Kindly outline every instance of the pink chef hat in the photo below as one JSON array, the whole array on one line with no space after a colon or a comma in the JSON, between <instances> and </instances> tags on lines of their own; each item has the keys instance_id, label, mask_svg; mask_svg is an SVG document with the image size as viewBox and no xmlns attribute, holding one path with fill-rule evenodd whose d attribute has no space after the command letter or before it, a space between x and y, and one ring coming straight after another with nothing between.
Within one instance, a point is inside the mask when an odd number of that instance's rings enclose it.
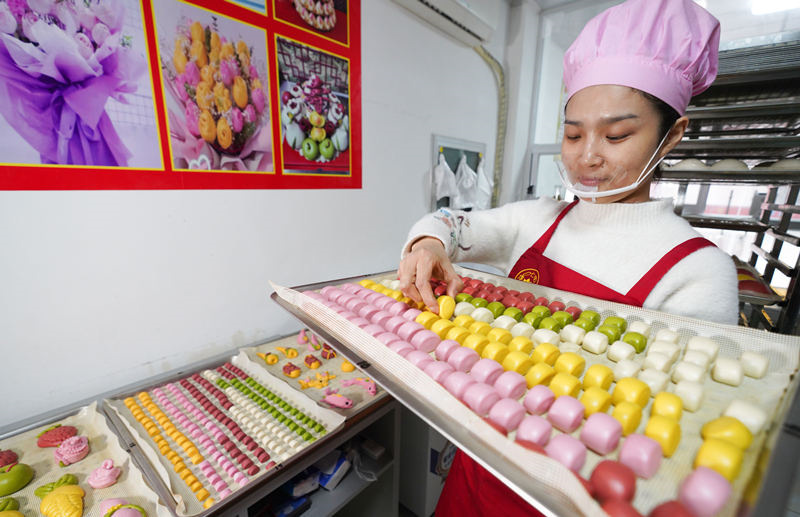
<instances>
[{"instance_id":1,"label":"pink chef hat","mask_svg":"<svg viewBox=\"0 0 800 517\"><path fill-rule=\"evenodd\" d=\"M564 77L568 98L581 89L597 84L612 84L632 87L651 94L669 104L680 114L684 114L691 97L705 90L715 79L718 68L719 21L704 9L690 0L628 0L601 13L589 21L564 56Z\"/></svg>"}]
</instances>

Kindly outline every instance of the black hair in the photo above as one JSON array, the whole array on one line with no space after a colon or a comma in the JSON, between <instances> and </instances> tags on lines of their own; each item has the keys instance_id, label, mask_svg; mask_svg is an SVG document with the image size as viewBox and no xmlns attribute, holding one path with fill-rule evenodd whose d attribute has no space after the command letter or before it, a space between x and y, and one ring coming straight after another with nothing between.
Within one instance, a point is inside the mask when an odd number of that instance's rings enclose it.
<instances>
[{"instance_id":1,"label":"black hair","mask_svg":"<svg viewBox=\"0 0 800 517\"><path fill-rule=\"evenodd\" d=\"M673 107L657 97L644 91L633 88L632 89L640 94L649 101L658 114L660 119L659 130L659 135L663 138L681 116Z\"/></svg>"}]
</instances>

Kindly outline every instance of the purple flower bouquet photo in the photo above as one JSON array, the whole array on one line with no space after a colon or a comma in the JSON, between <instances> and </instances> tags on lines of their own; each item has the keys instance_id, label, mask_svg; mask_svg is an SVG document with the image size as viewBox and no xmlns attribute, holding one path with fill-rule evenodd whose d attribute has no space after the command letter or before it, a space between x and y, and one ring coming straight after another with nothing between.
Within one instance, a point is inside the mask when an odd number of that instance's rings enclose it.
<instances>
[{"instance_id":1,"label":"purple flower bouquet photo","mask_svg":"<svg viewBox=\"0 0 800 517\"><path fill-rule=\"evenodd\" d=\"M141 90L141 81L148 79L138 2L119 0L0 0L0 111L7 123L6 133L15 132L33 151L28 153L18 145L5 147L4 162L34 163L37 155L40 163L97 166L129 166L134 153L129 148L131 138L119 132L108 112L108 105L127 105L129 95ZM155 127L151 91L139 93L145 98L149 95L150 111L144 108L146 122ZM126 14L136 17L139 29L137 34L126 34ZM143 48L132 51L133 41L141 42ZM160 163L160 156L143 161ZM152 140L142 147L152 149Z\"/></svg>"}]
</instances>

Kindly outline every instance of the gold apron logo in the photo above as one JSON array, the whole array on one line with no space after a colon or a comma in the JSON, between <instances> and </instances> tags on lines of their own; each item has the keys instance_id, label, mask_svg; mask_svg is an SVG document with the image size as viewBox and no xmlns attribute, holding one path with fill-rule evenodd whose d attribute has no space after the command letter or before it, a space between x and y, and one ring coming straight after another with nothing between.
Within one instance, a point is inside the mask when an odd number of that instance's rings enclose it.
<instances>
[{"instance_id":1,"label":"gold apron logo","mask_svg":"<svg viewBox=\"0 0 800 517\"><path fill-rule=\"evenodd\" d=\"M539 284L539 270L532 268L528 268L520 271L516 274L515 279L518 280L534 284Z\"/></svg>"}]
</instances>

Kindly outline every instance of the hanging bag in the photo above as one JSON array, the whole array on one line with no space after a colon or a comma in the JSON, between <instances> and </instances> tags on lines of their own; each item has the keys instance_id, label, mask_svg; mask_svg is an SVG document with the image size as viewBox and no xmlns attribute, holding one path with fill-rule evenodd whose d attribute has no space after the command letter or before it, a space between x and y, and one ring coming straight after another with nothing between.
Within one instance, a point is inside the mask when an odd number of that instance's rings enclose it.
<instances>
[{"instance_id":1,"label":"hanging bag","mask_svg":"<svg viewBox=\"0 0 800 517\"><path fill-rule=\"evenodd\" d=\"M457 195L451 204L452 208L461 209L473 208L475 206L477 185L477 173L468 166L466 162L466 156L462 155L457 168L455 176L455 180L457 191Z\"/></svg>"},{"instance_id":2,"label":"hanging bag","mask_svg":"<svg viewBox=\"0 0 800 517\"><path fill-rule=\"evenodd\" d=\"M482 156L481 157L477 167L477 185L476 194L475 209L482 210L490 208L493 189L493 180L486 174L484 167L484 160Z\"/></svg>"},{"instance_id":3,"label":"hanging bag","mask_svg":"<svg viewBox=\"0 0 800 517\"><path fill-rule=\"evenodd\" d=\"M439 153L438 164L432 169L432 177L434 193L437 201L448 196L452 207L453 198L457 195L457 191L455 175L447 163L443 153Z\"/></svg>"}]
</instances>

